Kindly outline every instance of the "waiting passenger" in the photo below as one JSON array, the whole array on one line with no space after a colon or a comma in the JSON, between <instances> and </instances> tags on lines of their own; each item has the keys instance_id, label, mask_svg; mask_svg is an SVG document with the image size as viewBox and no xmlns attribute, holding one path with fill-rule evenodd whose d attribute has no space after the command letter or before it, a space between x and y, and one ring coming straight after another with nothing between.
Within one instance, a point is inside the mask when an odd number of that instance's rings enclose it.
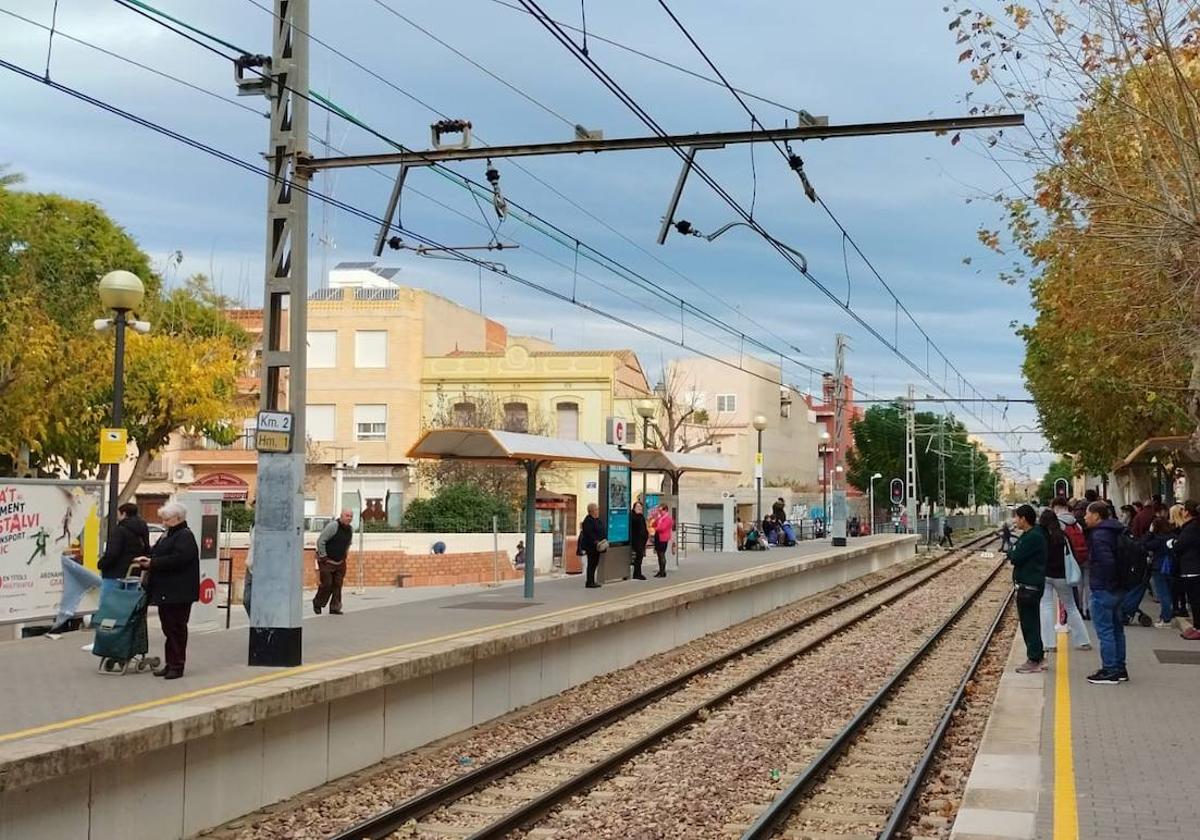
<instances>
[{"instance_id":1,"label":"waiting passenger","mask_svg":"<svg viewBox=\"0 0 1200 840\"><path fill-rule=\"evenodd\" d=\"M1047 558L1045 570L1046 585L1040 605L1041 635L1044 648L1048 650L1056 649L1057 639L1055 625L1060 613L1060 605L1066 614L1065 628L1069 630L1071 646L1081 649L1089 649L1091 645L1087 630L1074 599L1071 576L1068 571L1074 563L1074 575L1080 574L1079 565L1071 542L1065 531L1065 527L1075 528L1074 519L1065 510L1065 501L1055 500L1055 509L1061 509L1063 513L1056 515L1054 509L1043 510L1039 517L1039 523L1047 535ZM1063 522L1064 518L1069 521L1069 525Z\"/></svg>"},{"instance_id":2,"label":"waiting passenger","mask_svg":"<svg viewBox=\"0 0 1200 840\"><path fill-rule=\"evenodd\" d=\"M1151 586L1159 604L1159 617L1154 626L1159 629L1173 626L1174 612L1174 601L1172 589L1171 574L1172 558L1169 546L1170 541L1178 535L1166 510L1160 510L1152 522L1143 542L1151 560Z\"/></svg>"},{"instance_id":3,"label":"waiting passenger","mask_svg":"<svg viewBox=\"0 0 1200 840\"><path fill-rule=\"evenodd\" d=\"M1110 508L1107 502L1095 501L1088 505L1085 519L1089 553L1091 600L1091 614L1100 649L1101 668L1086 679L1093 684L1116 684L1129 679L1126 667L1126 649L1124 629L1120 614L1120 605L1123 594L1116 576L1117 548L1120 536L1124 529L1120 522L1109 516Z\"/></svg>"},{"instance_id":4,"label":"waiting passenger","mask_svg":"<svg viewBox=\"0 0 1200 840\"><path fill-rule=\"evenodd\" d=\"M783 498L779 497L773 504L772 509L772 516L774 517L774 521L781 524L786 520L786 506Z\"/></svg>"},{"instance_id":5,"label":"waiting passenger","mask_svg":"<svg viewBox=\"0 0 1200 840\"><path fill-rule=\"evenodd\" d=\"M631 556L632 570L632 579L639 580L645 580L642 567L649 539L649 532L644 510L643 502L639 500L633 503L630 519Z\"/></svg>"},{"instance_id":6,"label":"waiting passenger","mask_svg":"<svg viewBox=\"0 0 1200 840\"><path fill-rule=\"evenodd\" d=\"M581 524L578 543L580 548L586 555L586 588L599 588L600 584L594 579L599 566L600 555L608 549L607 533L605 526L598 516L600 507L595 503L590 503L587 507L587 514Z\"/></svg>"},{"instance_id":7,"label":"waiting passenger","mask_svg":"<svg viewBox=\"0 0 1200 840\"><path fill-rule=\"evenodd\" d=\"M1026 648L1027 660L1016 669L1019 674L1039 673L1045 670L1043 645L1040 624L1040 605L1045 587L1045 573L1047 549L1046 531L1037 523L1037 513L1031 505L1023 504L1017 508L1015 514L1017 525L1022 533L1007 556L1013 567L1013 577L1019 622Z\"/></svg>"},{"instance_id":8,"label":"waiting passenger","mask_svg":"<svg viewBox=\"0 0 1200 840\"><path fill-rule=\"evenodd\" d=\"M1173 541L1171 547L1179 568L1179 576L1190 607L1193 626L1181 633L1182 638L1195 641L1200 639L1200 509L1195 501L1189 500L1184 503L1183 523L1178 536Z\"/></svg>"},{"instance_id":9,"label":"waiting passenger","mask_svg":"<svg viewBox=\"0 0 1200 840\"><path fill-rule=\"evenodd\" d=\"M168 530L150 550L150 554L136 559L143 569L148 570L147 591L148 603L157 608L161 627L165 638L164 667L152 673L169 680L183 677L188 637L188 623L193 604L199 600L200 579L198 545L186 522L186 509L181 503L173 501L162 506L158 511L159 519Z\"/></svg>"},{"instance_id":10,"label":"waiting passenger","mask_svg":"<svg viewBox=\"0 0 1200 840\"><path fill-rule=\"evenodd\" d=\"M654 546L658 561L659 570L654 577L666 578L666 554L673 536L674 522L667 502L662 502L649 524L654 533Z\"/></svg>"}]
</instances>

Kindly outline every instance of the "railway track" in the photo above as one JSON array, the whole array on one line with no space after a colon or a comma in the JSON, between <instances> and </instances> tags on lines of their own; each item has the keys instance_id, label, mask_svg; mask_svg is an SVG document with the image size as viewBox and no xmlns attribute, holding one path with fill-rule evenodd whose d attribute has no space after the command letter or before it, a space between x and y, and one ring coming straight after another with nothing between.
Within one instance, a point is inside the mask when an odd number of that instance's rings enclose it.
<instances>
[{"instance_id":1,"label":"railway track","mask_svg":"<svg viewBox=\"0 0 1200 840\"><path fill-rule=\"evenodd\" d=\"M911 811L951 721L1003 618L1013 595L1011 585L1004 576L1002 563L996 569L853 718L762 812L758 819L743 832L740 840L765 840L776 837L798 840L892 840L906 830Z\"/></svg>"},{"instance_id":2,"label":"railway track","mask_svg":"<svg viewBox=\"0 0 1200 840\"><path fill-rule=\"evenodd\" d=\"M414 797L333 836L330 840L379 840L386 837L440 837L497 838L528 825L574 795L614 772L621 764L696 721L705 719L712 709L763 680L858 623L888 607L954 567L993 537L986 534L950 553L914 567L863 592L845 597L803 618L701 664L550 735Z\"/></svg>"}]
</instances>

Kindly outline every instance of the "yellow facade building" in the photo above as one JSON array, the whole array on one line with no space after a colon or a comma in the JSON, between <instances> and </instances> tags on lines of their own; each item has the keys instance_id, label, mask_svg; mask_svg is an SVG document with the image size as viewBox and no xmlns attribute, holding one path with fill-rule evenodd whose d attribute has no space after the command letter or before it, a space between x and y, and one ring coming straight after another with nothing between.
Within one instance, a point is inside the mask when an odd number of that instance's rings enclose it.
<instances>
[{"instance_id":1,"label":"yellow facade building","mask_svg":"<svg viewBox=\"0 0 1200 840\"><path fill-rule=\"evenodd\" d=\"M493 425L500 428L567 439L601 442L606 440L608 417L624 418L632 428L639 425L636 403L652 396L650 385L635 354L629 350L547 350L544 343L514 338L504 352L456 352L426 358L420 383L425 427ZM573 535L588 503L598 501L598 472L596 467L556 468L544 476L544 488L539 494L540 529Z\"/></svg>"}]
</instances>

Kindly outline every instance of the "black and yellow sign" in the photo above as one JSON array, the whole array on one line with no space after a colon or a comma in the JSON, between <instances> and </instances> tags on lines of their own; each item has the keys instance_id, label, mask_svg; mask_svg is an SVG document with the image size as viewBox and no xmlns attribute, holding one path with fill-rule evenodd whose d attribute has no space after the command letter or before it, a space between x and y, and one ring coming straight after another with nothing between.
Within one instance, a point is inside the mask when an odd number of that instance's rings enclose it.
<instances>
[{"instance_id":1,"label":"black and yellow sign","mask_svg":"<svg viewBox=\"0 0 1200 840\"><path fill-rule=\"evenodd\" d=\"M292 435L287 432L261 430L256 431L256 448L258 452L279 453L287 453L291 451Z\"/></svg>"},{"instance_id":2,"label":"black and yellow sign","mask_svg":"<svg viewBox=\"0 0 1200 840\"><path fill-rule=\"evenodd\" d=\"M102 428L100 432L99 455L99 464L117 464L126 458L128 439L126 428Z\"/></svg>"}]
</instances>

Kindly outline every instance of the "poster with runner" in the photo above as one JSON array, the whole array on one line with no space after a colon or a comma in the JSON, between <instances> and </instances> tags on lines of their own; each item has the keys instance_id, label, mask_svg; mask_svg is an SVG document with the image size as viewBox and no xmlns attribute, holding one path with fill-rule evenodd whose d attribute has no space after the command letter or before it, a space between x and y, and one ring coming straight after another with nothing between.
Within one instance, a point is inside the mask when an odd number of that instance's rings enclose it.
<instances>
[{"instance_id":1,"label":"poster with runner","mask_svg":"<svg viewBox=\"0 0 1200 840\"><path fill-rule=\"evenodd\" d=\"M79 551L85 566L95 571L99 555L103 490L100 482L2 478L0 482L0 624L54 616L64 588L61 555L73 549ZM94 591L85 596L81 611L95 610L98 594Z\"/></svg>"}]
</instances>

